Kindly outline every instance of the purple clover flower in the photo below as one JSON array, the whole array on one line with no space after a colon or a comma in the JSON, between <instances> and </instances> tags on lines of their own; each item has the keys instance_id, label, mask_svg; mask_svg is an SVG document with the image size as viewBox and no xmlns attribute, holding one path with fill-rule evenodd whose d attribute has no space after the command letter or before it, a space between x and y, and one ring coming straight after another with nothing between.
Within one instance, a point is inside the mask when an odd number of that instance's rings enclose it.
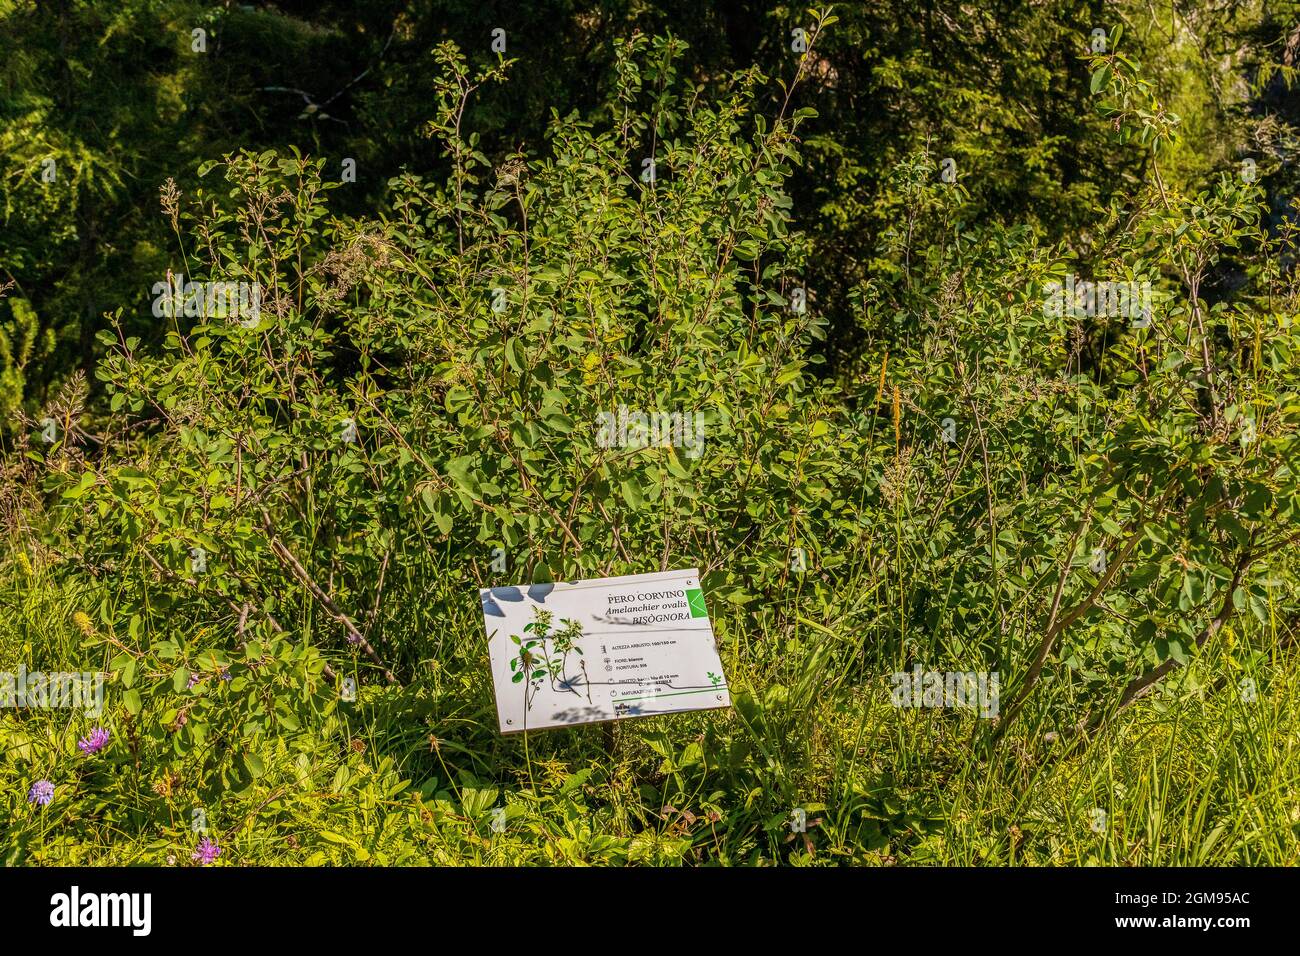
<instances>
[{"instance_id":1,"label":"purple clover flower","mask_svg":"<svg viewBox=\"0 0 1300 956\"><path fill-rule=\"evenodd\" d=\"M54 795L54 786L49 780L39 780L33 783L29 791L28 798L28 803L35 803L43 807L47 806L53 799Z\"/></svg>"},{"instance_id":2,"label":"purple clover flower","mask_svg":"<svg viewBox=\"0 0 1300 956\"><path fill-rule=\"evenodd\" d=\"M213 862L218 858L222 851L218 844L214 842L207 837L203 837L192 855L192 859L202 865L206 865Z\"/></svg>"},{"instance_id":3,"label":"purple clover flower","mask_svg":"<svg viewBox=\"0 0 1300 956\"><path fill-rule=\"evenodd\" d=\"M94 754L103 748L108 742L110 738L110 732L100 727L95 727L89 734L78 742L78 748L87 756Z\"/></svg>"}]
</instances>

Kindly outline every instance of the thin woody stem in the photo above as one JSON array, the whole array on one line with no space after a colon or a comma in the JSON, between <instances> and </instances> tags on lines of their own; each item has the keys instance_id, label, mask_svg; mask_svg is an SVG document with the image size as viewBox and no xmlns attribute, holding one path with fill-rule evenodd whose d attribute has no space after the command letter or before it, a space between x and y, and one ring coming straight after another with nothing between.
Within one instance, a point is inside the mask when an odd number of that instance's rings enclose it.
<instances>
[{"instance_id":1,"label":"thin woody stem","mask_svg":"<svg viewBox=\"0 0 1300 956\"><path fill-rule=\"evenodd\" d=\"M262 512L263 524L268 534L271 550L280 561L300 583L304 585L326 612L344 627L350 641L358 645L382 671L389 684L400 685L398 679L382 660L368 640L357 627L350 616L340 609L333 599L313 578L300 561L278 537L267 511L263 507Z\"/></svg>"}]
</instances>

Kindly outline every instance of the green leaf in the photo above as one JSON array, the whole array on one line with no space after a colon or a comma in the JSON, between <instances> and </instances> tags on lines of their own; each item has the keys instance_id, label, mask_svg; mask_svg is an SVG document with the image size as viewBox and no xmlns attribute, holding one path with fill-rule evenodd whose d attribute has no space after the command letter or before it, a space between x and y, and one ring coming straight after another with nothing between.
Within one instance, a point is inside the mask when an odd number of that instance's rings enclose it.
<instances>
[{"instance_id":1,"label":"green leaf","mask_svg":"<svg viewBox=\"0 0 1300 956\"><path fill-rule=\"evenodd\" d=\"M545 420L547 427L553 431L563 434L569 434L573 429L574 425L572 420L567 415L557 412L548 416Z\"/></svg>"},{"instance_id":2,"label":"green leaf","mask_svg":"<svg viewBox=\"0 0 1300 956\"><path fill-rule=\"evenodd\" d=\"M356 842L352 839L344 835L328 830L320 830L317 834L327 842L352 848L357 846Z\"/></svg>"},{"instance_id":3,"label":"green leaf","mask_svg":"<svg viewBox=\"0 0 1300 956\"><path fill-rule=\"evenodd\" d=\"M525 370L523 350L520 346L517 338L510 338L505 345L505 354L508 362L513 369L519 373L523 373Z\"/></svg>"},{"instance_id":4,"label":"green leaf","mask_svg":"<svg viewBox=\"0 0 1300 956\"><path fill-rule=\"evenodd\" d=\"M629 506L634 510L638 510L644 505L645 501L642 490L637 482L634 478L629 477L620 484L620 489L625 500Z\"/></svg>"},{"instance_id":5,"label":"green leaf","mask_svg":"<svg viewBox=\"0 0 1300 956\"><path fill-rule=\"evenodd\" d=\"M1159 546L1166 546L1170 539L1167 530L1162 526L1158 524L1147 524L1144 528L1144 533L1146 537Z\"/></svg>"},{"instance_id":6,"label":"green leaf","mask_svg":"<svg viewBox=\"0 0 1300 956\"><path fill-rule=\"evenodd\" d=\"M149 483L150 479L146 473L138 469L125 467L118 470L115 477L119 480L130 486L136 486Z\"/></svg>"},{"instance_id":7,"label":"green leaf","mask_svg":"<svg viewBox=\"0 0 1300 956\"><path fill-rule=\"evenodd\" d=\"M496 802L499 791L495 788L483 788L463 787L461 791L461 799L465 814L471 818L480 816L487 812Z\"/></svg>"},{"instance_id":8,"label":"green leaf","mask_svg":"<svg viewBox=\"0 0 1300 956\"><path fill-rule=\"evenodd\" d=\"M454 524L450 499L445 492L435 493L429 486L421 490L421 500L425 507L431 514L440 533L444 536L450 534Z\"/></svg>"},{"instance_id":9,"label":"green leaf","mask_svg":"<svg viewBox=\"0 0 1300 956\"><path fill-rule=\"evenodd\" d=\"M75 500L81 498L96 482L96 474L92 471L86 471L81 477L76 485L65 490L62 495L64 499Z\"/></svg>"},{"instance_id":10,"label":"green leaf","mask_svg":"<svg viewBox=\"0 0 1300 956\"><path fill-rule=\"evenodd\" d=\"M1094 95L1108 86L1112 73L1112 68L1110 64L1106 64L1093 73L1090 82L1090 93Z\"/></svg>"}]
</instances>

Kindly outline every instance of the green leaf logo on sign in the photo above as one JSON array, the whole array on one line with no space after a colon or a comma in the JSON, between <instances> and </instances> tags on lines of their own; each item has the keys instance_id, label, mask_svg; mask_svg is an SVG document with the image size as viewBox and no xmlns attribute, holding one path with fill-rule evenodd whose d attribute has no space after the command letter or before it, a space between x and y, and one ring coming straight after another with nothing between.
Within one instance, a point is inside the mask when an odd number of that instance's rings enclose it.
<instances>
[{"instance_id":1,"label":"green leaf logo on sign","mask_svg":"<svg viewBox=\"0 0 1300 956\"><path fill-rule=\"evenodd\" d=\"M692 618L701 617L708 617L708 614L704 599L703 591L700 589L687 589L686 594Z\"/></svg>"}]
</instances>

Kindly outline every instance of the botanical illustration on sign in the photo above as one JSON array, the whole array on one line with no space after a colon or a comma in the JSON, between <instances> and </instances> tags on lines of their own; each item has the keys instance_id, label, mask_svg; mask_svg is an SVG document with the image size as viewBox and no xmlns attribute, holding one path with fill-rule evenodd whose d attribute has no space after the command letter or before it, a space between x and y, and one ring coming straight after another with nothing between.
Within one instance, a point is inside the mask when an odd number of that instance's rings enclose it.
<instances>
[{"instance_id":1,"label":"botanical illustration on sign","mask_svg":"<svg viewBox=\"0 0 1300 956\"><path fill-rule=\"evenodd\" d=\"M561 620L561 629L552 636L551 630L553 612L535 606L533 620L523 626L526 637L512 635L511 640L518 648L518 653L510 662L513 683L525 683L525 710L531 710L533 701L542 681L549 678L551 689L557 693L571 693L581 698L585 692L587 702L591 704L590 685L582 649L575 642L583 635L580 622L566 618ZM581 671L581 678L568 672L570 654L577 654L577 666Z\"/></svg>"}]
</instances>

